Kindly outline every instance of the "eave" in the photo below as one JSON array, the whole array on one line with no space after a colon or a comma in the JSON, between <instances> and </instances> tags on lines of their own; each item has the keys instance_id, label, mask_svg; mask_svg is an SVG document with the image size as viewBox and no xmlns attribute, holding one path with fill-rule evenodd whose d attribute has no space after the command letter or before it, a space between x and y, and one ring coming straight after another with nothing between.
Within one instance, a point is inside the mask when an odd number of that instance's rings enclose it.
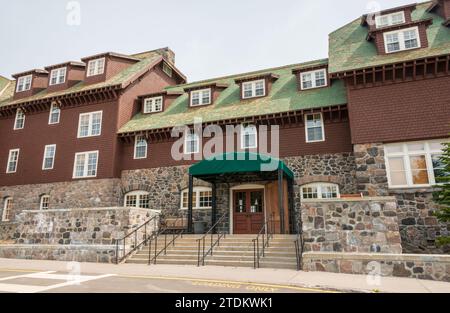
<instances>
[{"instance_id":1,"label":"eave","mask_svg":"<svg viewBox=\"0 0 450 313\"><path fill-rule=\"evenodd\" d=\"M260 74L252 76L243 77L235 79L235 83L238 84L243 83L241 82L251 81L259 79L268 79L272 81L275 81L279 79L279 75L278 75L271 73L267 73L263 74Z\"/></svg>"},{"instance_id":2,"label":"eave","mask_svg":"<svg viewBox=\"0 0 450 313\"><path fill-rule=\"evenodd\" d=\"M219 83L215 82L217 83L209 83L200 85L192 86L184 88L185 93L186 92L189 92L195 90L205 89L209 88L213 88L221 90L225 89L229 87L229 84L223 83Z\"/></svg>"}]
</instances>

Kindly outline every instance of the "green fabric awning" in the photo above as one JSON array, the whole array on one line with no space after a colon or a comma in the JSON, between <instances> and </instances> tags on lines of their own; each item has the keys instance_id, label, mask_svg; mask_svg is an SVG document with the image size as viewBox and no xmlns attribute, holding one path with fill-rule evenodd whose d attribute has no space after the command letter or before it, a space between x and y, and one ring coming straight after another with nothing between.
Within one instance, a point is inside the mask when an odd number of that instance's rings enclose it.
<instances>
[{"instance_id":1,"label":"green fabric awning","mask_svg":"<svg viewBox=\"0 0 450 313\"><path fill-rule=\"evenodd\" d=\"M195 164L189 168L189 174L195 177L210 176L215 175L239 173L270 172L278 171L279 169L283 170L285 175L292 179L294 178L293 172L287 167L285 163L278 159L267 155L245 152L234 152L232 153L227 153L215 156Z\"/></svg>"}]
</instances>

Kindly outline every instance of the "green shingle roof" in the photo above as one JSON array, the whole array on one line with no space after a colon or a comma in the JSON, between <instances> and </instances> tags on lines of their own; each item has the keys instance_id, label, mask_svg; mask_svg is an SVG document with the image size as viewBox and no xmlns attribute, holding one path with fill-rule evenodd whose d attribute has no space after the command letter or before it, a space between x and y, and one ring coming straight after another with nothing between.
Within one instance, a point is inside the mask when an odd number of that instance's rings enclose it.
<instances>
[{"instance_id":1,"label":"green shingle roof","mask_svg":"<svg viewBox=\"0 0 450 313\"><path fill-rule=\"evenodd\" d=\"M412 20L417 21L432 18L434 23L428 27L427 31L429 47L425 48L383 55L378 55L375 44L366 40L368 32L368 27L361 26L361 19L359 18L339 29L329 35L329 72L334 73L375 66L418 59L428 57L437 56L450 53L450 28L443 26L444 19L436 14L426 12L432 2L425 2L417 5L416 9L412 13Z\"/></svg>"},{"instance_id":2,"label":"green shingle roof","mask_svg":"<svg viewBox=\"0 0 450 313\"><path fill-rule=\"evenodd\" d=\"M347 98L344 84L340 81L333 81L331 87L307 90L299 92L296 77L292 72L293 69L304 68L328 64L326 59L301 64L297 64L255 72L186 84L167 88L172 91L182 91L186 88L190 88L211 83L222 83L230 85L220 95L213 105L195 108L189 108L187 92L176 99L164 112L153 114L138 114L120 129L118 133L125 133L171 127L181 125L189 125L194 123L194 118L200 118L205 122L212 122L229 119L255 116L299 110L346 104ZM239 78L266 73L279 74L279 79L274 82L270 94L266 97L241 101L239 87L234 81Z\"/></svg>"}]
</instances>

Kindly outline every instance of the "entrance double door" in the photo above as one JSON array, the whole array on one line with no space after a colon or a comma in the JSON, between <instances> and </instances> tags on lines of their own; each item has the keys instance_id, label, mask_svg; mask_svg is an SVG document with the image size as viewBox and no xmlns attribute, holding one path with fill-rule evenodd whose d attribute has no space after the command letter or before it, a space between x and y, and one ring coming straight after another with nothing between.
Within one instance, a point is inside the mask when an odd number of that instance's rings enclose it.
<instances>
[{"instance_id":1,"label":"entrance double door","mask_svg":"<svg viewBox=\"0 0 450 313\"><path fill-rule=\"evenodd\" d=\"M263 225L264 221L264 189L259 189L257 190L239 190L233 192L233 223L234 221L233 229L235 234L257 234Z\"/></svg>"}]
</instances>

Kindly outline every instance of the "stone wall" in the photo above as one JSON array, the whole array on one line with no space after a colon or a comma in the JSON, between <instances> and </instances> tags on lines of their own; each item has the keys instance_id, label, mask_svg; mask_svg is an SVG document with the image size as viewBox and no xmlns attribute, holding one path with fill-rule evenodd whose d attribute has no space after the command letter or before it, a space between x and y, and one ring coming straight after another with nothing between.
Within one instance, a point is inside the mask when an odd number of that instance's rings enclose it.
<instances>
[{"instance_id":1,"label":"stone wall","mask_svg":"<svg viewBox=\"0 0 450 313\"><path fill-rule=\"evenodd\" d=\"M303 270L308 271L323 271L337 273L370 275L371 282L375 277L371 275L403 277L432 280L445 281L450 282L450 256L446 255L385 254L359 253L339 253L317 252L308 252L303 255ZM377 285L373 285L374 290Z\"/></svg>"},{"instance_id":2,"label":"stone wall","mask_svg":"<svg viewBox=\"0 0 450 313\"><path fill-rule=\"evenodd\" d=\"M375 143L373 144L360 144L354 145L354 152L356 167L356 188L358 193L361 193L366 196L384 196L388 195L388 183L384 155L384 146L380 143Z\"/></svg>"},{"instance_id":3,"label":"stone wall","mask_svg":"<svg viewBox=\"0 0 450 313\"><path fill-rule=\"evenodd\" d=\"M401 253L402 249L397 217L395 197L380 197L378 198L321 200L317 201L304 200L301 206L301 213L305 243L305 251L363 252Z\"/></svg>"}]
</instances>

